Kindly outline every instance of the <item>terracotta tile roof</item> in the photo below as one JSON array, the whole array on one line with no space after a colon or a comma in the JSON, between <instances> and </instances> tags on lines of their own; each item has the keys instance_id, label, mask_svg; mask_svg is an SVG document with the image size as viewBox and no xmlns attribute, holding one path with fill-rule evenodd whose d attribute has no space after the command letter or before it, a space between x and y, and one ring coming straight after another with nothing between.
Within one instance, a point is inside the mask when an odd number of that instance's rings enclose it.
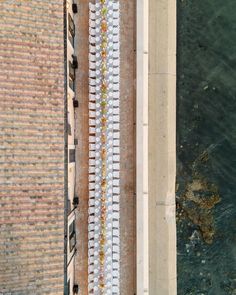
<instances>
[{"instance_id":1,"label":"terracotta tile roof","mask_svg":"<svg viewBox=\"0 0 236 295\"><path fill-rule=\"evenodd\" d=\"M63 294L64 248L64 63L63 20L63 1L34 0L28 1L21 0L17 1L9 0L0 2L0 150L0 294L16 294L21 295L34 294Z\"/></svg>"}]
</instances>

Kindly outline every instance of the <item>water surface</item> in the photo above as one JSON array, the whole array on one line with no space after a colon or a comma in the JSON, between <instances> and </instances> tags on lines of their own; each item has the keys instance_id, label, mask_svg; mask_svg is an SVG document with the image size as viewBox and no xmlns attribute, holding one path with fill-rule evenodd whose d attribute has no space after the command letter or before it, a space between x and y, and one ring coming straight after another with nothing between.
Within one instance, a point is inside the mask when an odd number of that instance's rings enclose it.
<instances>
[{"instance_id":1,"label":"water surface","mask_svg":"<svg viewBox=\"0 0 236 295\"><path fill-rule=\"evenodd\" d=\"M236 0L178 0L178 40L177 125L177 223L178 245L178 295L202 294L217 295L227 295L236 294Z\"/></svg>"}]
</instances>

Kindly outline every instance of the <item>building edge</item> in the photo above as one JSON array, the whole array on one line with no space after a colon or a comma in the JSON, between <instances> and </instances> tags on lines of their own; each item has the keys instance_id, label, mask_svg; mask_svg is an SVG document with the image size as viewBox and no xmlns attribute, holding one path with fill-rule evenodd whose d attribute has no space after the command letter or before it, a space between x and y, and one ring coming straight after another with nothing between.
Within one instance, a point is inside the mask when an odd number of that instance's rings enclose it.
<instances>
[{"instance_id":1,"label":"building edge","mask_svg":"<svg viewBox=\"0 0 236 295\"><path fill-rule=\"evenodd\" d=\"M67 62L68 64L67 57L67 0L63 0L63 10L64 20L63 25L64 25L63 29L64 33L64 174L64 228L64 295L68 295L67 280L67 248L68 226L68 215L67 217L68 211L68 157L68 121L67 114L68 110L67 101L67 95L68 91L67 90L68 86L67 77Z\"/></svg>"}]
</instances>

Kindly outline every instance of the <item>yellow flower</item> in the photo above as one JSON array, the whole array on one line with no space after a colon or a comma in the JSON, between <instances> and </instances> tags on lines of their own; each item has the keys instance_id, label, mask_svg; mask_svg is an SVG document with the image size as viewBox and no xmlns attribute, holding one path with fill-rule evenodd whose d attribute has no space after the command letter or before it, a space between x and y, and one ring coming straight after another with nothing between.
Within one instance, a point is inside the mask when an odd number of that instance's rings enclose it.
<instances>
[{"instance_id":1,"label":"yellow flower","mask_svg":"<svg viewBox=\"0 0 236 295\"><path fill-rule=\"evenodd\" d=\"M102 32L107 32L107 24L106 20L103 20L101 24L101 28Z\"/></svg>"},{"instance_id":2,"label":"yellow flower","mask_svg":"<svg viewBox=\"0 0 236 295\"><path fill-rule=\"evenodd\" d=\"M99 285L99 288L103 290L104 288L105 290L105 285L102 281Z\"/></svg>"},{"instance_id":3,"label":"yellow flower","mask_svg":"<svg viewBox=\"0 0 236 295\"><path fill-rule=\"evenodd\" d=\"M101 107L104 107L102 108L106 107L107 104L106 101L102 101L101 103Z\"/></svg>"},{"instance_id":4,"label":"yellow flower","mask_svg":"<svg viewBox=\"0 0 236 295\"><path fill-rule=\"evenodd\" d=\"M106 50L103 49L101 53L102 58L106 58L107 55Z\"/></svg>"},{"instance_id":5,"label":"yellow flower","mask_svg":"<svg viewBox=\"0 0 236 295\"><path fill-rule=\"evenodd\" d=\"M105 258L105 254L104 251L100 251L99 256L99 258L101 265L104 265Z\"/></svg>"},{"instance_id":6,"label":"yellow flower","mask_svg":"<svg viewBox=\"0 0 236 295\"><path fill-rule=\"evenodd\" d=\"M107 14L108 10L106 7L103 7L101 11L101 12L103 16ZM104 1L104 3L105 3L105 2Z\"/></svg>"},{"instance_id":7,"label":"yellow flower","mask_svg":"<svg viewBox=\"0 0 236 295\"><path fill-rule=\"evenodd\" d=\"M104 145L106 142L106 136L103 134L102 133L101 140Z\"/></svg>"}]
</instances>

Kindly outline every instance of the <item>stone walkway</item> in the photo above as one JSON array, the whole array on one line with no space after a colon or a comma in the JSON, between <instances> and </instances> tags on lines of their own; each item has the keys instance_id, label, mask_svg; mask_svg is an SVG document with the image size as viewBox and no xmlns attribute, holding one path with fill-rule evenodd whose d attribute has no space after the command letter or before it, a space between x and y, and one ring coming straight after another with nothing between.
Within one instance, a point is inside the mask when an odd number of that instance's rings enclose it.
<instances>
[{"instance_id":1,"label":"stone walkway","mask_svg":"<svg viewBox=\"0 0 236 295\"><path fill-rule=\"evenodd\" d=\"M135 38L135 1L120 0L121 8L121 25L120 29L121 37L121 67L120 104L121 108L120 112L121 144L121 173L120 177L121 181L120 225L121 233L121 287L122 295L130 295L135 293L135 281L136 273L135 266L136 262L135 257L135 160ZM78 67L76 90L79 103L79 107L76 111L76 137L78 140L78 144L76 156L76 169L77 173L76 182L76 194L80 197L80 202L77 213L77 242L76 271L76 281L79 282L81 294L87 294L87 258L87 242L88 236L87 232L88 206L88 29L88 0L79 0L79 7L77 27L76 51L78 56L79 69Z\"/></svg>"}]
</instances>

